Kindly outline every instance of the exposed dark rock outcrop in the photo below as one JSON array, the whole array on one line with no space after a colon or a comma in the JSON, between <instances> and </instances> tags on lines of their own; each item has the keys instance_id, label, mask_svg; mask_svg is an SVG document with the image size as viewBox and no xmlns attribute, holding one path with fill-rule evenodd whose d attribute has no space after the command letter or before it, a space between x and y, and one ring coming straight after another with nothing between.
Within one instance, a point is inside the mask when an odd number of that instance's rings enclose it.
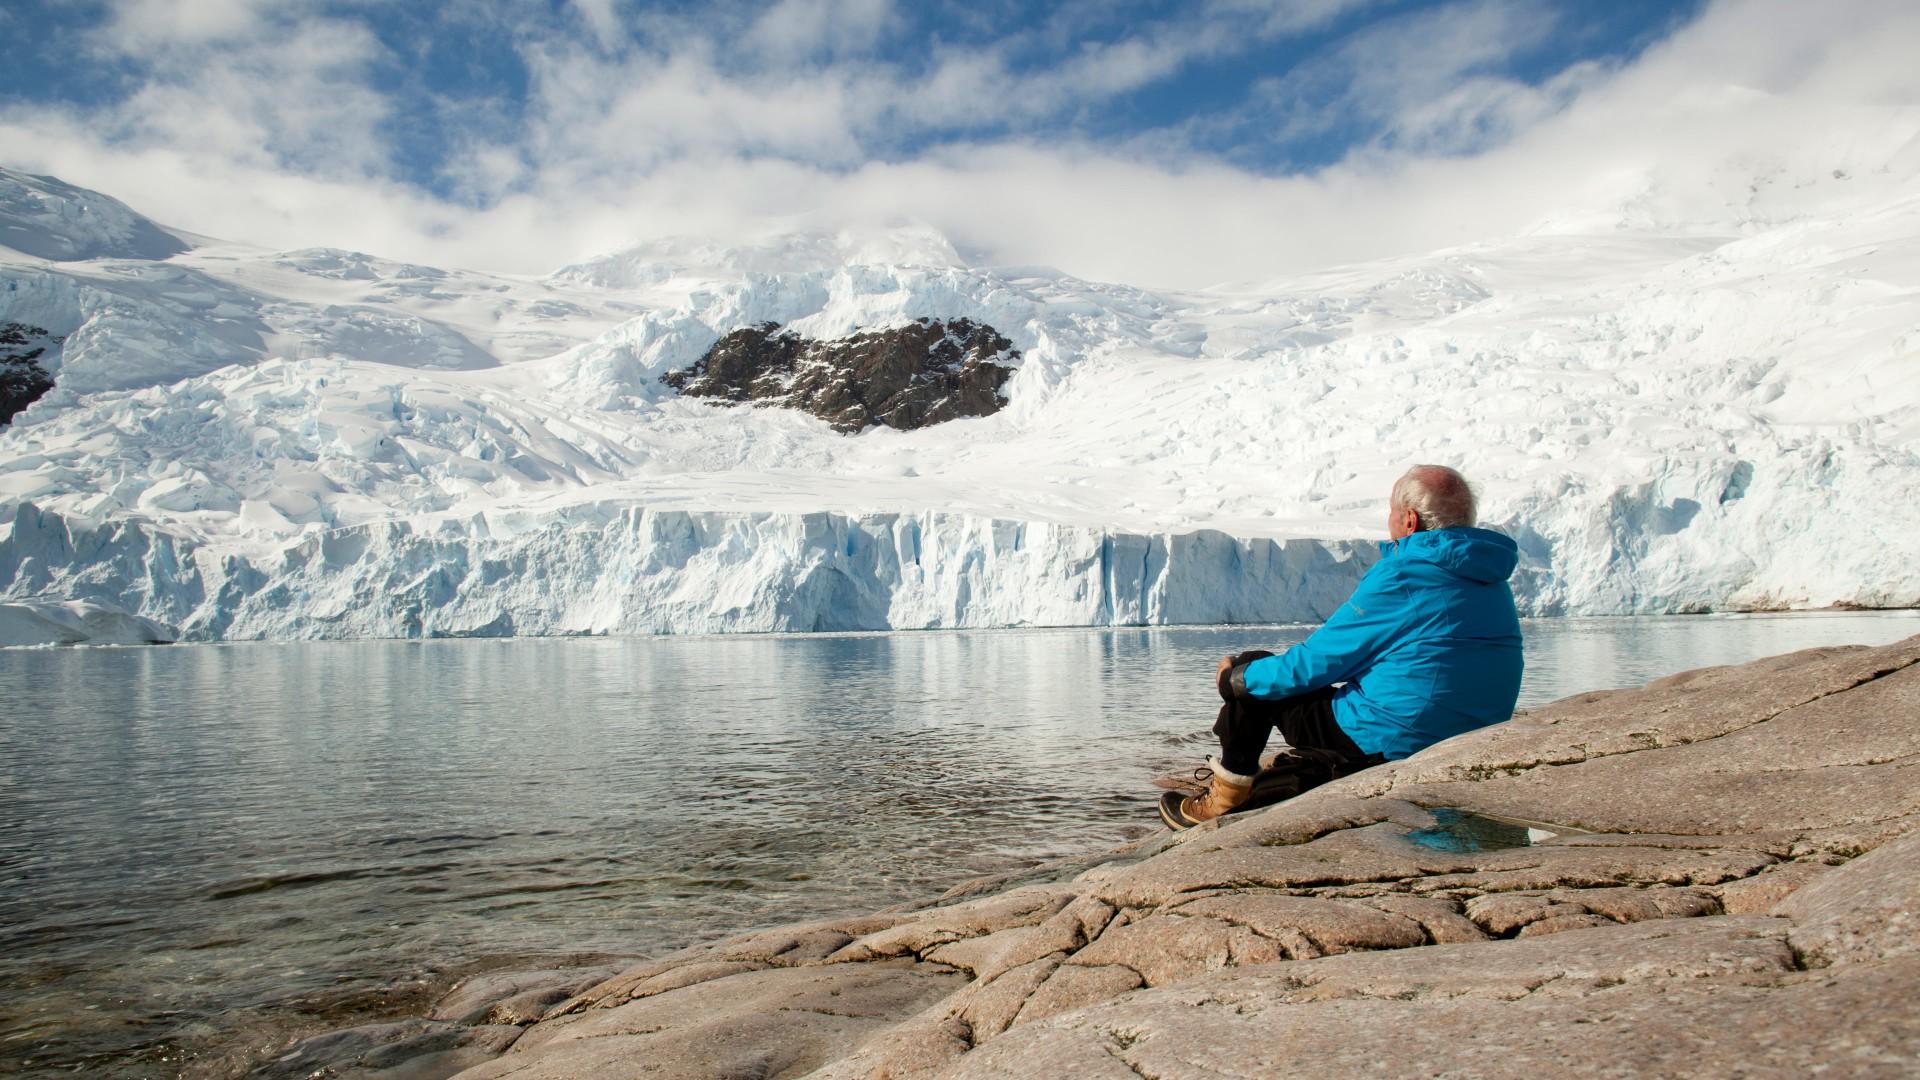
<instances>
[{"instance_id":1,"label":"exposed dark rock outcrop","mask_svg":"<svg viewBox=\"0 0 1920 1080\"><path fill-rule=\"evenodd\" d=\"M54 384L52 377L37 362L50 345L57 346L63 339L49 334L44 328L9 322L0 325L0 427L9 424L13 416L50 390Z\"/></svg>"},{"instance_id":2,"label":"exposed dark rock outcrop","mask_svg":"<svg viewBox=\"0 0 1920 1080\"><path fill-rule=\"evenodd\" d=\"M805 339L770 322L728 333L691 367L663 375L663 381L687 396L715 399L728 404L752 402L800 409L829 422L838 432L853 433L875 424L909 430L959 418L991 415L1005 404L1000 391L1020 356L1008 339L987 325L962 318L948 321L923 319L903 327L862 332L843 339L819 341Z\"/></svg>"}]
</instances>

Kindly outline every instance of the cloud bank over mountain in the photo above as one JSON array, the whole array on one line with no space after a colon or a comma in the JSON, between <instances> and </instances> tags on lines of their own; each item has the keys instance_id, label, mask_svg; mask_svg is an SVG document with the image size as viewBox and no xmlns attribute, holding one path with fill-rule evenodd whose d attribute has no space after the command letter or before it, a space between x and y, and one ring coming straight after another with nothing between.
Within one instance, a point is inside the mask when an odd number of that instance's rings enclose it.
<instances>
[{"instance_id":1,"label":"cloud bank over mountain","mask_svg":"<svg viewBox=\"0 0 1920 1080\"><path fill-rule=\"evenodd\" d=\"M474 2L428 17L326 2L113 0L86 23L57 25L31 4L0 16L33 58L0 108L0 139L11 165L115 193L169 224L280 248L327 243L444 265L535 273L628 243L686 233L741 240L770 231L924 223L950 236L978 262L1055 264L1086 277L1175 287L1251 279L1514 233L1773 221L1765 192L1734 187L1755 174L1803 185L1846 177L1827 209L1874 197L1873 177L1912 156L1920 82L1911 61L1920 12L1894 0L1813 6L1782 0L1727 0L1665 21L1636 8L1633 25L1602 25L1588 6L1507 0L1385 7L1356 0L1238 1L1111 9L1068 5L1047 16L859 0L703 5L696 16L601 0L564 7Z\"/></svg>"}]
</instances>

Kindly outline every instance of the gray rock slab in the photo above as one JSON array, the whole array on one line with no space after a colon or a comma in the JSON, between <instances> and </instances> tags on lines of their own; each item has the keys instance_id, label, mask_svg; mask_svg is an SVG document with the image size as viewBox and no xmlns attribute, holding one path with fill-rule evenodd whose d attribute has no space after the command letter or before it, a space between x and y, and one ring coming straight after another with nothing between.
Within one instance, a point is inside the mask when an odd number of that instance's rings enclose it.
<instances>
[{"instance_id":1,"label":"gray rock slab","mask_svg":"<svg viewBox=\"0 0 1920 1080\"><path fill-rule=\"evenodd\" d=\"M1289 941L1282 937L1268 937L1222 919L1165 914L1111 929L1068 960L1074 966L1123 968L1136 974L1146 985L1166 985L1231 965L1270 963L1297 955L1313 955L1311 943L1296 932Z\"/></svg>"},{"instance_id":2,"label":"gray rock slab","mask_svg":"<svg viewBox=\"0 0 1920 1080\"><path fill-rule=\"evenodd\" d=\"M805 923L750 933L717 942L698 945L628 967L612 977L584 989L551 1010L553 1014L572 1014L588 1008L614 1007L637 996L646 996L675 984L688 985L705 973L709 977L765 967L785 966L818 961L859 936L876 932L902 921L898 915L880 914L845 919Z\"/></svg>"},{"instance_id":3,"label":"gray rock slab","mask_svg":"<svg viewBox=\"0 0 1920 1080\"><path fill-rule=\"evenodd\" d=\"M487 972L462 980L437 1002L430 1014L430 1019L467 1024L503 1024L522 1025L538 1021L550 1007L612 976L616 971L608 966L582 969L547 969L524 971Z\"/></svg>"},{"instance_id":4,"label":"gray rock slab","mask_svg":"<svg viewBox=\"0 0 1920 1080\"><path fill-rule=\"evenodd\" d=\"M1790 895L1774 910L1797 923L1788 940L1813 964L1844 965L1920 954L1920 832L1897 839L1828 873Z\"/></svg>"},{"instance_id":5,"label":"gray rock slab","mask_svg":"<svg viewBox=\"0 0 1920 1080\"><path fill-rule=\"evenodd\" d=\"M1221 971L1173 989L1138 991L1116 1002L1021 1026L958 1061L946 1077L1096 1076L1117 1058L1136 1074L1163 1077L1498 1075L1623 1075L1660 1059L1644 1057L1633 1027L1658 1018L1661 1003L1692 992L1703 1010L1733 994L1749 994L1758 1011L1744 1018L1749 1026L1778 1023L1763 1007L1780 982L1797 975L1783 919L1718 917L1599 928L1514 941L1347 955L1260 968ZM1709 1023L1689 1041L1697 1054L1719 1034ZM1661 1023L1662 1033L1688 1025ZM1708 1058L1694 1057L1694 1073Z\"/></svg>"},{"instance_id":6,"label":"gray rock slab","mask_svg":"<svg viewBox=\"0 0 1920 1080\"><path fill-rule=\"evenodd\" d=\"M1042 923L1076 899L1079 890L1068 885L1035 885L924 912L890 927L862 937L837 950L827 958L830 962L858 961L917 954L950 943L1014 928Z\"/></svg>"},{"instance_id":7,"label":"gray rock slab","mask_svg":"<svg viewBox=\"0 0 1920 1080\"><path fill-rule=\"evenodd\" d=\"M532 1029L527 1047L460 1074L466 1080L513 1076L528 1080L586 1077L711 1078L799 1075L853 1051L864 1041L958 989L968 980L949 970L904 960L824 967L769 968L716 979L612 1008L592 1010Z\"/></svg>"},{"instance_id":8,"label":"gray rock slab","mask_svg":"<svg viewBox=\"0 0 1920 1080\"><path fill-rule=\"evenodd\" d=\"M1370 906L1409 918L1419 923L1434 944L1452 944L1485 940L1488 935L1463 913L1463 906L1457 902L1437 897L1419 897L1389 894L1369 897L1362 901Z\"/></svg>"},{"instance_id":9,"label":"gray rock slab","mask_svg":"<svg viewBox=\"0 0 1920 1080\"><path fill-rule=\"evenodd\" d=\"M1455 854L1425 851L1406 844L1401 851L1386 851L1356 840L1351 833L1337 833L1304 845L1220 849L1177 860L1151 860L1096 888L1098 897L1119 907L1158 907L1197 891L1256 887L1291 891L1335 887L1365 886L1372 892L1507 891L1642 884L1707 885L1752 875L1778 860L1756 851L1681 849L1661 847L1595 847L1552 844L1521 849Z\"/></svg>"},{"instance_id":10,"label":"gray rock slab","mask_svg":"<svg viewBox=\"0 0 1920 1080\"><path fill-rule=\"evenodd\" d=\"M1166 914L1185 917L1203 916L1250 929L1263 937L1289 940L1297 934L1311 944L1311 955L1327 955L1359 950L1408 948L1429 943L1426 933L1417 920L1362 903L1274 893L1269 891L1235 891L1185 901L1162 910Z\"/></svg>"},{"instance_id":11,"label":"gray rock slab","mask_svg":"<svg viewBox=\"0 0 1920 1080\"><path fill-rule=\"evenodd\" d=\"M429 1020L411 1020L394 1023L369 1025L324 1034L297 1042L282 1054L247 1074L256 1080L302 1080L315 1076L353 1080L438 1080L497 1057L519 1038L523 1029L510 1026L476 1026Z\"/></svg>"},{"instance_id":12,"label":"gray rock slab","mask_svg":"<svg viewBox=\"0 0 1920 1080\"><path fill-rule=\"evenodd\" d=\"M1849 978L1772 987L1722 986L1664 980L1654 984L1624 984L1583 994L1543 994L1504 1003L1465 998L1396 1000L1348 999L1314 1004L1265 1006L1258 999L1211 997L1212 987L1191 987L1176 1001L1139 995L1124 1005L1074 1014L1069 1027L1026 1026L959 1060L942 1077L1145 1076L1175 1080L1193 1078L1406 1076L1493 1077L1589 1076L1910 1077L1920 1049L1920 1029L1911 1010L1887 1011L1885 1003L1909 992L1920 971L1910 960L1904 967L1862 971ZM1536 941L1556 944L1574 935L1561 935Z\"/></svg>"},{"instance_id":13,"label":"gray rock slab","mask_svg":"<svg viewBox=\"0 0 1920 1080\"><path fill-rule=\"evenodd\" d=\"M949 1001L949 1014L965 1023L970 1043L981 1042L1007 1029L1030 1003L1037 990L1057 973L1062 957L1048 956L1028 963L990 980L979 980ZM1103 1001L1108 995L1104 995L1086 1002Z\"/></svg>"},{"instance_id":14,"label":"gray rock slab","mask_svg":"<svg viewBox=\"0 0 1920 1080\"><path fill-rule=\"evenodd\" d=\"M908 1020L867 1041L857 1051L808 1074L809 1080L864 1080L871 1077L883 1077L887 1080L929 1080L972 1048L975 1030L968 1022L935 1009Z\"/></svg>"},{"instance_id":15,"label":"gray rock slab","mask_svg":"<svg viewBox=\"0 0 1920 1080\"><path fill-rule=\"evenodd\" d=\"M1773 912L1780 903L1804 886L1833 868L1816 862L1806 861L1786 863L1767 868L1759 874L1713 887L1712 891L1719 899L1723 911L1728 914L1763 914Z\"/></svg>"},{"instance_id":16,"label":"gray rock slab","mask_svg":"<svg viewBox=\"0 0 1920 1080\"><path fill-rule=\"evenodd\" d=\"M1037 925L1015 926L979 937L967 938L934 948L925 954L926 960L964 969L983 982L993 980L1001 973L1051 955L1073 953L1097 937L1115 916L1117 910L1099 899L1078 896Z\"/></svg>"},{"instance_id":17,"label":"gray rock slab","mask_svg":"<svg viewBox=\"0 0 1920 1080\"><path fill-rule=\"evenodd\" d=\"M907 916L888 913L854 918L804 924L753 933L719 943L710 950L718 958L733 961L752 961L774 966L791 966L819 961L829 956L857 938L878 932L906 920Z\"/></svg>"},{"instance_id":18,"label":"gray rock slab","mask_svg":"<svg viewBox=\"0 0 1920 1080\"><path fill-rule=\"evenodd\" d=\"M1123 966L1090 966L1082 965L1061 965L1030 995L1014 1019L1015 1024L1030 1022L1083 1007L1109 1001L1144 985L1143 976L1136 970Z\"/></svg>"}]
</instances>

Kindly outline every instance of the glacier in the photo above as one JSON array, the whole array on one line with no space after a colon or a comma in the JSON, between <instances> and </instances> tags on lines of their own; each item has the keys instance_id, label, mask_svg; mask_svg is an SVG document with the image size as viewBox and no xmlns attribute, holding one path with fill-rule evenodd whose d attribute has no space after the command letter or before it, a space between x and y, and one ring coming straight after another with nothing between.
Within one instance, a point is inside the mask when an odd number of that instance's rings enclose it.
<instances>
[{"instance_id":1,"label":"glacier","mask_svg":"<svg viewBox=\"0 0 1920 1080\"><path fill-rule=\"evenodd\" d=\"M434 635L693 633L1317 621L1333 610L1376 556L1389 483L1416 460L1458 466L1482 489L1482 522L1516 537L1523 554L1513 585L1524 614L1551 615L1920 605L1911 543L1920 515L1920 172L1902 158L1856 196L1827 178L1797 213L1769 186L1769 217L1677 225L1647 220L1646 209L1418 256L1180 293L1089 281L1046 267L973 265L930 229L770 237L752 246L660 241L531 278L419 266L331 248L273 251L165 230L105 196L0 168L0 212L18 206L0 239L0 316L62 335L53 390L0 431L0 603L109 605L191 640ZM772 321L812 338L959 316L995 327L1022 353L998 414L916 430L836 434L821 421L778 408L722 408L682 398L659 381L736 328Z\"/></svg>"},{"instance_id":2,"label":"glacier","mask_svg":"<svg viewBox=\"0 0 1920 1080\"><path fill-rule=\"evenodd\" d=\"M1318 621L1341 604L1378 553L1372 544L1240 539L1215 531L1156 536L947 514L737 513L666 510L623 504L582 504L549 514L484 514L425 523L387 521L334 529L247 554L198 544L133 521L89 524L23 504L0 551L0 591L126 600L185 639L387 637L850 631L890 629Z\"/></svg>"}]
</instances>

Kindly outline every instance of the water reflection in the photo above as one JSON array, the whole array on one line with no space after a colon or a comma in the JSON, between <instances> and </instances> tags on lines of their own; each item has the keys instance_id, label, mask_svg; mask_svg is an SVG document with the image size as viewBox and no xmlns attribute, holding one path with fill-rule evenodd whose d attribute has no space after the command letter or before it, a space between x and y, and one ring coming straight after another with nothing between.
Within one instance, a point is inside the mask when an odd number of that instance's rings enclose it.
<instances>
[{"instance_id":1,"label":"water reflection","mask_svg":"<svg viewBox=\"0 0 1920 1080\"><path fill-rule=\"evenodd\" d=\"M1449 853L1466 853L1527 847L1553 837L1554 832L1459 809L1441 807L1428 810L1435 820L1435 825L1407 833L1404 839L1416 845Z\"/></svg>"},{"instance_id":2,"label":"water reflection","mask_svg":"<svg viewBox=\"0 0 1920 1080\"><path fill-rule=\"evenodd\" d=\"M457 965L495 954L649 953L758 925L924 897L969 875L1111 844L1156 828L1150 778L1205 751L1213 711L1212 662L1227 651L1291 644L1306 630L1237 628L779 637L260 644L166 649L0 650L0 953L0 1072L84 1063L89 1075L171 1075L256 1024L282 1032L336 1017ZM1892 640L1920 628L1910 615L1584 621L1529 624L1526 703L1817 643Z\"/></svg>"}]
</instances>

